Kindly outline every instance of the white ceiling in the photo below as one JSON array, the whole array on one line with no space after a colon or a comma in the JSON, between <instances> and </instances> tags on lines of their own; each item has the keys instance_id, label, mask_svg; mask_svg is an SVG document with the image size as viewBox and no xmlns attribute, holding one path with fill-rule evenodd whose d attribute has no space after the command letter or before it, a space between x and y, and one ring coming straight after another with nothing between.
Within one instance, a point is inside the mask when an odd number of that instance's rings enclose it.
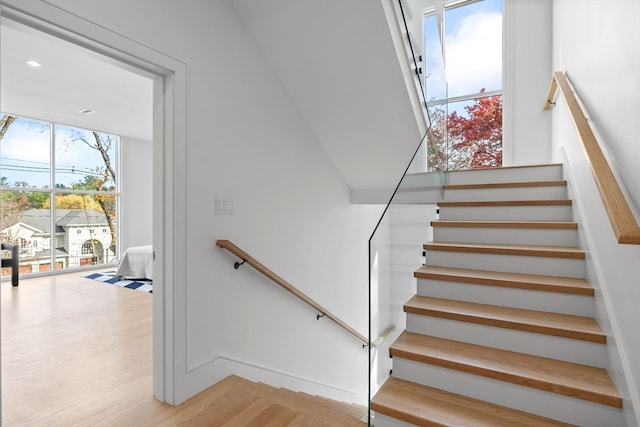
<instances>
[{"instance_id":1,"label":"white ceiling","mask_svg":"<svg viewBox=\"0 0 640 427\"><path fill-rule=\"evenodd\" d=\"M365 0L227 0L237 13L255 43L262 57L269 65L350 189L391 189L396 184L420 140L421 134L413 111L381 1ZM80 48L4 20L2 24L1 42L0 107L1 111L147 140L152 140L152 81L115 66L113 62ZM38 69L29 69L25 62L34 58L44 65ZM87 108L95 110L94 115L82 116L78 111Z\"/></svg>"},{"instance_id":2,"label":"white ceiling","mask_svg":"<svg viewBox=\"0 0 640 427\"><path fill-rule=\"evenodd\" d=\"M3 18L0 28L0 65L0 108L1 112L65 124L147 141L152 141L152 99L153 83L151 79L133 73L117 66L114 62L87 50ZM33 68L25 63L30 60L35 60L42 64L41 68ZM95 110L94 114L84 115L77 112L83 109Z\"/></svg>"},{"instance_id":3,"label":"white ceiling","mask_svg":"<svg viewBox=\"0 0 640 427\"><path fill-rule=\"evenodd\" d=\"M421 136L383 8L383 2L378 0L228 0L247 28L264 58L273 70L351 190L370 189L390 189L396 185L420 141Z\"/></svg>"}]
</instances>

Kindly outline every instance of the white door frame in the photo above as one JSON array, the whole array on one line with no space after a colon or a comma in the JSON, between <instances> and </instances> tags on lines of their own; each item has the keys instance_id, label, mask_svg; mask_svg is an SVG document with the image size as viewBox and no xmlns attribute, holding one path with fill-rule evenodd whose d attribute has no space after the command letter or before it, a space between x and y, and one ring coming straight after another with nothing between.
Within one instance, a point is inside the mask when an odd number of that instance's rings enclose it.
<instances>
[{"instance_id":1,"label":"white door frame","mask_svg":"<svg viewBox=\"0 0 640 427\"><path fill-rule=\"evenodd\" d=\"M184 348L184 334L174 334L175 326L181 324L183 316L174 310L175 300L174 283L184 283L186 252L184 239L174 237L185 236L185 205L186 169L185 165L186 129L186 64L100 26L42 1L0 0L0 18L15 21L85 48L113 60L115 64L153 79L153 245L155 253L153 305L153 393L157 399L172 404L176 403L175 395L176 363L180 364L182 357L179 348Z\"/></svg>"}]
</instances>

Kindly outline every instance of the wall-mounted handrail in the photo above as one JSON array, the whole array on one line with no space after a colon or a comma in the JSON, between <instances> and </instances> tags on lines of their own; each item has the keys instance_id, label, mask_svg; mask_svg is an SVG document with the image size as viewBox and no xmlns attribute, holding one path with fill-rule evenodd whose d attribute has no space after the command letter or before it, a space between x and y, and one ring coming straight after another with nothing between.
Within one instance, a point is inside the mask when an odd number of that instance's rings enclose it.
<instances>
[{"instance_id":1,"label":"wall-mounted handrail","mask_svg":"<svg viewBox=\"0 0 640 427\"><path fill-rule=\"evenodd\" d=\"M640 227L637 222L593 132L589 124L585 113L580 105L573 89L563 71L557 71L553 74L544 109L549 109L555 104L554 99L558 90L562 93L577 130L591 167L593 175L618 243L625 244L640 244Z\"/></svg>"},{"instance_id":2,"label":"wall-mounted handrail","mask_svg":"<svg viewBox=\"0 0 640 427\"><path fill-rule=\"evenodd\" d=\"M242 260L242 264L237 262L233 265L236 269L246 262L259 272L313 308L318 312L317 319L325 317L331 320L362 342L364 347L369 344L369 340L343 321L292 285L269 269L229 240L217 240L215 244L219 247L227 250Z\"/></svg>"}]
</instances>

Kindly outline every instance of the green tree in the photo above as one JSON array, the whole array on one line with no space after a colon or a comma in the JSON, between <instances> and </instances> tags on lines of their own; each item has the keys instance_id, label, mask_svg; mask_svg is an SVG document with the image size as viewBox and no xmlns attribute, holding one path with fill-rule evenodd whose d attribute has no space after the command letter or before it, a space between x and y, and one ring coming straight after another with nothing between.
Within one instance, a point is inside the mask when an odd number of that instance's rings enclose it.
<instances>
[{"instance_id":1,"label":"green tree","mask_svg":"<svg viewBox=\"0 0 640 427\"><path fill-rule=\"evenodd\" d=\"M40 209L45 207L45 204L50 204L50 198L49 194L44 192L33 191L26 194L29 201L29 207L35 209Z\"/></svg>"}]
</instances>

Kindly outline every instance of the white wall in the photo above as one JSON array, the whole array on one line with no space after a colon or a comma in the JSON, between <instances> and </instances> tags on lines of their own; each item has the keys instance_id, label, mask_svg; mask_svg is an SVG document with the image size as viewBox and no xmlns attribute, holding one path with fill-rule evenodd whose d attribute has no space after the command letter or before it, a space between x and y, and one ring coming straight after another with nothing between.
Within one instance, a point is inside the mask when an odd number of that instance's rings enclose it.
<instances>
[{"instance_id":1,"label":"white wall","mask_svg":"<svg viewBox=\"0 0 640 427\"><path fill-rule=\"evenodd\" d=\"M551 155L550 144L551 128L550 117L542 109L551 78L552 71L551 66L551 12L552 4L551 0L503 0L503 86L504 90L503 101L503 142L504 146L503 159L504 165L543 163L549 162Z\"/></svg>"},{"instance_id":2,"label":"white wall","mask_svg":"<svg viewBox=\"0 0 640 427\"><path fill-rule=\"evenodd\" d=\"M418 123L393 43L383 5L388 6L392 0L270 0L266 1L244 0L229 0L257 45L262 66L270 67L322 146L356 199L363 200L377 189L380 197L367 197L366 203L386 203L424 134L424 125Z\"/></svg>"},{"instance_id":3,"label":"white wall","mask_svg":"<svg viewBox=\"0 0 640 427\"><path fill-rule=\"evenodd\" d=\"M184 325L184 329L174 329L177 343L184 337L185 347L174 350L185 357L176 359L173 400L176 404L233 371L294 387L317 387L313 390L365 402L367 381L367 352L359 342L324 319L316 321L314 313L247 267L234 271L232 257L215 246L216 238L230 239L366 336L368 321L367 241L382 207L350 205L349 190L317 140L226 1L152 2L55 0L49 3L186 64L188 77L186 162L183 166L186 172L186 216L173 220L186 226L186 236L175 236L187 247L185 271L175 271L174 277L186 277L186 282L174 282L174 296L178 302L172 313L174 325ZM234 202L235 215L214 215L214 196L230 197ZM175 215L182 216L182 208L164 207Z\"/></svg>"},{"instance_id":4,"label":"white wall","mask_svg":"<svg viewBox=\"0 0 640 427\"><path fill-rule=\"evenodd\" d=\"M640 112L640 29L638 22L640 3L633 1L564 0L553 2L553 32L554 36L553 63L554 70L565 70L585 105L590 117L590 124L598 136L601 144L610 155L609 159L625 186L633 209L640 200L640 173L637 162L640 157L640 145L635 143L640 127L637 117ZM640 384L640 336L637 331L640 320L640 287L638 282L640 259L640 247L620 244L616 241L573 124L569 120L564 101L559 97L557 107L552 110L553 124L553 160L566 161L576 201L582 213L580 228L588 247L588 279L596 287L600 321L608 334L612 376L624 394L629 425L638 425L638 420L632 415L640 413L640 399L638 395ZM609 319L602 315L603 308L607 310Z\"/></svg>"},{"instance_id":5,"label":"white wall","mask_svg":"<svg viewBox=\"0 0 640 427\"><path fill-rule=\"evenodd\" d=\"M130 138L122 137L120 146L121 152L120 176L122 181L120 185L122 193L121 197L120 228L120 247L121 253L128 248L134 246L149 245L152 241L152 194L153 184L152 180L153 162L153 146L151 141L143 141Z\"/></svg>"},{"instance_id":6,"label":"white wall","mask_svg":"<svg viewBox=\"0 0 640 427\"><path fill-rule=\"evenodd\" d=\"M593 119L591 123L610 155L609 161L620 176L636 209L640 206L640 169L637 162L640 157L640 146L637 142L640 131L640 121L636 120L640 113L640 28L638 16L640 3L634 0L617 0L605 2L594 0L573 0L554 3L554 41L553 62L554 70L564 69Z\"/></svg>"}]
</instances>

